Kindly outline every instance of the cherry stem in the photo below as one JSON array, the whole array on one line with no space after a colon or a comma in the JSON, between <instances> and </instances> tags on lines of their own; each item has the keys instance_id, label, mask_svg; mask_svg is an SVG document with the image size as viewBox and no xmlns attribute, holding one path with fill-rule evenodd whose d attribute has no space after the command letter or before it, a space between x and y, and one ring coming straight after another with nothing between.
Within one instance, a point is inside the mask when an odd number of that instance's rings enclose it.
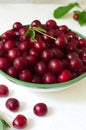
<instances>
[{"instance_id":1,"label":"cherry stem","mask_svg":"<svg viewBox=\"0 0 86 130\"><path fill-rule=\"evenodd\" d=\"M36 29L36 27L31 28L35 31L40 33L41 34L45 35L50 38L54 40L56 40L56 38L45 33Z\"/></svg>"},{"instance_id":2,"label":"cherry stem","mask_svg":"<svg viewBox=\"0 0 86 130\"><path fill-rule=\"evenodd\" d=\"M47 34L38 30L35 28L33 28L33 30L42 34L45 35L50 38L54 40L56 40L56 38L54 38L54 37Z\"/></svg>"}]
</instances>

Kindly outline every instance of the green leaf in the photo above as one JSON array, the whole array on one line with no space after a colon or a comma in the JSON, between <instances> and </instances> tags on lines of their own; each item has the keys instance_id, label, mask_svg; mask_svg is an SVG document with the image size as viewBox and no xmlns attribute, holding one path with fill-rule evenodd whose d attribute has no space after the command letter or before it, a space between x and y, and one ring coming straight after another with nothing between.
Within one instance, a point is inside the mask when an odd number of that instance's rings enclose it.
<instances>
[{"instance_id":1,"label":"green leaf","mask_svg":"<svg viewBox=\"0 0 86 130\"><path fill-rule=\"evenodd\" d=\"M4 130L4 128L9 127L10 129L10 125L3 119L0 119L0 130Z\"/></svg>"},{"instance_id":2,"label":"green leaf","mask_svg":"<svg viewBox=\"0 0 86 130\"><path fill-rule=\"evenodd\" d=\"M35 37L35 31L32 29L28 29L25 33L26 35L30 35L30 36L33 40Z\"/></svg>"},{"instance_id":3,"label":"green leaf","mask_svg":"<svg viewBox=\"0 0 86 130\"><path fill-rule=\"evenodd\" d=\"M55 18L60 18L70 11L70 10L76 6L80 7L79 6L79 4L77 3L71 3L65 6L61 6L54 10L54 14L53 14Z\"/></svg>"},{"instance_id":4,"label":"green leaf","mask_svg":"<svg viewBox=\"0 0 86 130\"><path fill-rule=\"evenodd\" d=\"M46 30L42 28L38 27L35 27L35 30L39 30L38 31L46 33Z\"/></svg>"},{"instance_id":5,"label":"green leaf","mask_svg":"<svg viewBox=\"0 0 86 130\"><path fill-rule=\"evenodd\" d=\"M80 15L78 21L81 26L85 24L86 24L86 11L83 11L78 14Z\"/></svg>"}]
</instances>

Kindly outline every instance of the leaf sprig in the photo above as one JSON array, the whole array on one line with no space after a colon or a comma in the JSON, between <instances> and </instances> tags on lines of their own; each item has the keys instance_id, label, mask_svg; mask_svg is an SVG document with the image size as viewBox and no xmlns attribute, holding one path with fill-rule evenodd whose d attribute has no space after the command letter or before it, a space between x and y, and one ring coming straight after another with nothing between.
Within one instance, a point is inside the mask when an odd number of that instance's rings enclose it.
<instances>
[{"instance_id":1,"label":"leaf sprig","mask_svg":"<svg viewBox=\"0 0 86 130\"><path fill-rule=\"evenodd\" d=\"M10 126L4 119L0 119L0 130L5 130L5 128L10 128Z\"/></svg>"},{"instance_id":2,"label":"leaf sprig","mask_svg":"<svg viewBox=\"0 0 86 130\"><path fill-rule=\"evenodd\" d=\"M61 6L57 8L54 10L54 14L53 14L55 18L60 18L66 14L73 8L76 6L79 7L79 4L77 3L71 3L65 6Z\"/></svg>"},{"instance_id":3,"label":"leaf sprig","mask_svg":"<svg viewBox=\"0 0 86 130\"><path fill-rule=\"evenodd\" d=\"M86 24L86 11L82 9L78 3L71 3L65 6L61 6L55 9L53 13L54 18L58 19L64 16L65 15L71 10L75 7L77 7L81 10L76 10L73 12L74 14L77 13L79 14L79 17L77 21L80 25L80 26Z\"/></svg>"},{"instance_id":4,"label":"leaf sprig","mask_svg":"<svg viewBox=\"0 0 86 130\"><path fill-rule=\"evenodd\" d=\"M49 35L45 32L48 32L44 29L40 27L33 27L29 26L27 31L24 33L27 35L31 35L29 36L33 39L35 39L36 35L36 31L37 32L41 34L45 35L50 38L54 40L56 40L56 38L54 38L54 37Z\"/></svg>"}]
</instances>

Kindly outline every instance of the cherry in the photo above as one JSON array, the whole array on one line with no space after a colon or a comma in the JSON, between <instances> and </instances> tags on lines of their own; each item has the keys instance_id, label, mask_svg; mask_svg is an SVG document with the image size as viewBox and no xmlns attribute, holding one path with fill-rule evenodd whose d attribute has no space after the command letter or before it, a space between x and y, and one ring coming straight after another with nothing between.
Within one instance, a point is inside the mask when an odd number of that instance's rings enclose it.
<instances>
[{"instance_id":1,"label":"cherry","mask_svg":"<svg viewBox=\"0 0 86 130\"><path fill-rule=\"evenodd\" d=\"M8 68L7 73L9 75L15 78L18 78L19 73L17 69L14 67L12 66Z\"/></svg>"},{"instance_id":2,"label":"cherry","mask_svg":"<svg viewBox=\"0 0 86 130\"><path fill-rule=\"evenodd\" d=\"M24 42L20 42L18 46L21 52L25 52L29 51L29 50L31 46L28 41L22 41Z\"/></svg>"},{"instance_id":3,"label":"cherry","mask_svg":"<svg viewBox=\"0 0 86 130\"><path fill-rule=\"evenodd\" d=\"M35 65L37 61L36 57L32 55L27 55L26 58L28 62L28 66L30 67L35 66Z\"/></svg>"},{"instance_id":4,"label":"cherry","mask_svg":"<svg viewBox=\"0 0 86 130\"><path fill-rule=\"evenodd\" d=\"M77 21L78 21L80 15L78 13L74 13L73 15L73 19Z\"/></svg>"},{"instance_id":5,"label":"cherry","mask_svg":"<svg viewBox=\"0 0 86 130\"><path fill-rule=\"evenodd\" d=\"M36 48L32 48L29 50L29 54L37 58L38 59L40 53Z\"/></svg>"},{"instance_id":6,"label":"cherry","mask_svg":"<svg viewBox=\"0 0 86 130\"><path fill-rule=\"evenodd\" d=\"M15 47L15 45L14 41L10 40L9 40L5 42L4 45L4 49L7 51Z\"/></svg>"},{"instance_id":7,"label":"cherry","mask_svg":"<svg viewBox=\"0 0 86 130\"><path fill-rule=\"evenodd\" d=\"M53 47L55 48L52 48L52 52L53 52L55 58L61 59L63 56L64 55L61 49L57 48Z\"/></svg>"},{"instance_id":8,"label":"cherry","mask_svg":"<svg viewBox=\"0 0 86 130\"><path fill-rule=\"evenodd\" d=\"M68 70L66 69L62 71L57 78L57 80L59 83L68 81L72 79L72 73Z\"/></svg>"},{"instance_id":9,"label":"cherry","mask_svg":"<svg viewBox=\"0 0 86 130\"><path fill-rule=\"evenodd\" d=\"M17 31L23 27L23 26L20 22L16 22L13 24L13 28L16 32Z\"/></svg>"},{"instance_id":10,"label":"cherry","mask_svg":"<svg viewBox=\"0 0 86 130\"><path fill-rule=\"evenodd\" d=\"M31 22L31 26L33 27L37 27L41 26L41 22L39 20L35 20Z\"/></svg>"},{"instance_id":11,"label":"cherry","mask_svg":"<svg viewBox=\"0 0 86 130\"><path fill-rule=\"evenodd\" d=\"M57 27L57 23L52 19L49 20L45 23L46 27L51 28L49 29L53 29Z\"/></svg>"},{"instance_id":12,"label":"cherry","mask_svg":"<svg viewBox=\"0 0 86 130\"><path fill-rule=\"evenodd\" d=\"M44 49L41 54L41 59L46 62L49 62L53 57L53 53L51 49Z\"/></svg>"},{"instance_id":13,"label":"cherry","mask_svg":"<svg viewBox=\"0 0 86 130\"><path fill-rule=\"evenodd\" d=\"M82 47L86 47L86 39L82 38L81 37L78 41L79 46Z\"/></svg>"},{"instance_id":14,"label":"cherry","mask_svg":"<svg viewBox=\"0 0 86 130\"><path fill-rule=\"evenodd\" d=\"M1 35L1 39L4 43L5 42L9 40L13 40L15 37L15 32L13 30L9 30L5 32Z\"/></svg>"},{"instance_id":15,"label":"cherry","mask_svg":"<svg viewBox=\"0 0 86 130\"><path fill-rule=\"evenodd\" d=\"M9 98L8 100L7 98L6 104L5 104L8 110L9 109L11 111L16 112L14 111L18 111L20 105L18 100L15 98Z\"/></svg>"},{"instance_id":16,"label":"cherry","mask_svg":"<svg viewBox=\"0 0 86 130\"><path fill-rule=\"evenodd\" d=\"M42 52L46 47L46 43L41 41L37 41L39 42L35 42L34 47L35 48L40 52Z\"/></svg>"},{"instance_id":17,"label":"cherry","mask_svg":"<svg viewBox=\"0 0 86 130\"><path fill-rule=\"evenodd\" d=\"M43 77L43 83L46 84L52 84L56 83L56 77L52 72L48 72L44 74Z\"/></svg>"},{"instance_id":18,"label":"cherry","mask_svg":"<svg viewBox=\"0 0 86 130\"><path fill-rule=\"evenodd\" d=\"M64 33L66 33L70 30L69 29L66 25L61 25L60 27L59 25L59 30Z\"/></svg>"},{"instance_id":19,"label":"cherry","mask_svg":"<svg viewBox=\"0 0 86 130\"><path fill-rule=\"evenodd\" d=\"M51 72L56 73L62 72L61 71L63 67L63 64L59 59L55 58L51 60L50 61L48 65L48 68Z\"/></svg>"},{"instance_id":20,"label":"cherry","mask_svg":"<svg viewBox=\"0 0 86 130\"><path fill-rule=\"evenodd\" d=\"M75 40L74 39L78 40L78 36L77 33L76 33L72 31L71 31L67 33L67 36L69 40L71 39Z\"/></svg>"},{"instance_id":21,"label":"cherry","mask_svg":"<svg viewBox=\"0 0 86 130\"><path fill-rule=\"evenodd\" d=\"M22 27L21 30L20 28L18 32L20 36L25 34L26 30L27 32L27 27Z\"/></svg>"},{"instance_id":22,"label":"cherry","mask_svg":"<svg viewBox=\"0 0 86 130\"><path fill-rule=\"evenodd\" d=\"M26 126L27 122L27 118L23 115L22 114L18 114L13 121L12 124L16 129L22 129Z\"/></svg>"},{"instance_id":23,"label":"cherry","mask_svg":"<svg viewBox=\"0 0 86 130\"><path fill-rule=\"evenodd\" d=\"M42 75L46 73L47 69L47 65L44 61L41 61L37 62L37 63L35 67L35 70L38 75Z\"/></svg>"},{"instance_id":24,"label":"cherry","mask_svg":"<svg viewBox=\"0 0 86 130\"><path fill-rule=\"evenodd\" d=\"M83 64L83 63L80 58L76 57L75 57L71 59L69 63L70 67L70 68L72 71L76 71L81 68L81 67Z\"/></svg>"},{"instance_id":25,"label":"cherry","mask_svg":"<svg viewBox=\"0 0 86 130\"><path fill-rule=\"evenodd\" d=\"M45 116L47 113L48 109L46 104L44 103L38 103L34 106L33 111L37 116Z\"/></svg>"},{"instance_id":26,"label":"cherry","mask_svg":"<svg viewBox=\"0 0 86 130\"><path fill-rule=\"evenodd\" d=\"M18 48L13 48L9 50L8 49L7 56L10 61L14 61L14 59L18 57L19 55L20 57L20 52Z\"/></svg>"},{"instance_id":27,"label":"cherry","mask_svg":"<svg viewBox=\"0 0 86 130\"><path fill-rule=\"evenodd\" d=\"M66 46L68 42L67 43L67 38L64 36L58 36L56 40L55 41L55 46L60 48L64 48Z\"/></svg>"},{"instance_id":28,"label":"cherry","mask_svg":"<svg viewBox=\"0 0 86 130\"><path fill-rule=\"evenodd\" d=\"M8 60L6 58L2 57L0 59L0 69L4 71L8 71L7 70L10 66L10 64Z\"/></svg>"},{"instance_id":29,"label":"cherry","mask_svg":"<svg viewBox=\"0 0 86 130\"><path fill-rule=\"evenodd\" d=\"M0 84L0 97L3 97L8 95L9 94L9 90L7 86L2 84Z\"/></svg>"},{"instance_id":30,"label":"cherry","mask_svg":"<svg viewBox=\"0 0 86 130\"><path fill-rule=\"evenodd\" d=\"M21 71L27 68L28 62L26 58L22 56L17 57L14 61L13 64L13 65L17 70Z\"/></svg>"},{"instance_id":31,"label":"cherry","mask_svg":"<svg viewBox=\"0 0 86 130\"><path fill-rule=\"evenodd\" d=\"M23 81L30 82L32 81L32 73L28 70L24 70L22 71L21 71L19 75L19 79Z\"/></svg>"}]
</instances>

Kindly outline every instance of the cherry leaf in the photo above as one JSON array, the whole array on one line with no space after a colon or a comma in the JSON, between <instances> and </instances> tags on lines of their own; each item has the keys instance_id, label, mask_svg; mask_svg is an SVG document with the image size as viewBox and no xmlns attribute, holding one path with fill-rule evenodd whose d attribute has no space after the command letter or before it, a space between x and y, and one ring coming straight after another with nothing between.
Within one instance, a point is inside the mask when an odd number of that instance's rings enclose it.
<instances>
[{"instance_id":1,"label":"cherry leaf","mask_svg":"<svg viewBox=\"0 0 86 130\"><path fill-rule=\"evenodd\" d=\"M4 130L4 128L9 127L10 129L10 125L3 119L0 119L0 130Z\"/></svg>"},{"instance_id":2,"label":"cherry leaf","mask_svg":"<svg viewBox=\"0 0 86 130\"><path fill-rule=\"evenodd\" d=\"M80 11L80 15L78 21L81 26L85 24L86 24L86 11L82 11L81 13Z\"/></svg>"},{"instance_id":3,"label":"cherry leaf","mask_svg":"<svg viewBox=\"0 0 86 130\"><path fill-rule=\"evenodd\" d=\"M54 14L53 14L55 18L60 18L66 14L73 8L76 6L80 7L78 3L71 3L65 6L61 6L57 8L54 10Z\"/></svg>"},{"instance_id":4,"label":"cherry leaf","mask_svg":"<svg viewBox=\"0 0 86 130\"><path fill-rule=\"evenodd\" d=\"M35 37L35 31L34 30L29 28L25 33L26 35L30 35L30 36L33 40Z\"/></svg>"}]
</instances>

